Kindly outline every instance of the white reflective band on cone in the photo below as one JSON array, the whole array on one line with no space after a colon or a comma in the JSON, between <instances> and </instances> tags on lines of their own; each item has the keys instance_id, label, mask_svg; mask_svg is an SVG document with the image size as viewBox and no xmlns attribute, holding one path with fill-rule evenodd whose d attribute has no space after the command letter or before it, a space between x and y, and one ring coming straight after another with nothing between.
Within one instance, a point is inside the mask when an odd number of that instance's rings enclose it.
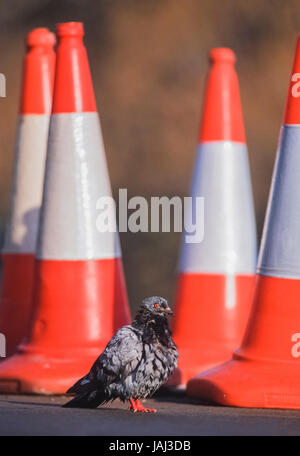
<instances>
[{"instance_id":1,"label":"white reflective band on cone","mask_svg":"<svg viewBox=\"0 0 300 456\"><path fill-rule=\"evenodd\" d=\"M180 272L227 274L254 274L256 264L256 232L252 193L247 152L245 144L229 141L218 141L199 144L191 192L192 197L204 197L204 239L199 243L186 243L184 237L179 267Z\"/></svg>"},{"instance_id":2,"label":"white reflective band on cone","mask_svg":"<svg viewBox=\"0 0 300 456\"><path fill-rule=\"evenodd\" d=\"M42 198L43 184L49 122L49 115L27 114L19 116L19 122L17 130L17 137L15 149L15 164L12 188L12 196L8 224L6 228L5 239L3 253L34 253L36 248L39 214Z\"/></svg>"},{"instance_id":3,"label":"white reflective band on cone","mask_svg":"<svg viewBox=\"0 0 300 456\"><path fill-rule=\"evenodd\" d=\"M281 130L279 141L279 148L277 154L272 183L264 227L259 257L257 270L259 274L268 276L300 279L300 126L296 125L284 125Z\"/></svg>"},{"instance_id":4,"label":"white reflective band on cone","mask_svg":"<svg viewBox=\"0 0 300 456\"><path fill-rule=\"evenodd\" d=\"M51 116L45 179L43 207L42 208L37 253L37 258L44 259L53 259L76 260L114 258L120 257L120 250L118 234L111 232L100 233L95 223L100 212L96 205L99 198L105 196L111 196L111 191L102 137L97 113L73 113L63 114L59 113Z\"/></svg>"}]
</instances>

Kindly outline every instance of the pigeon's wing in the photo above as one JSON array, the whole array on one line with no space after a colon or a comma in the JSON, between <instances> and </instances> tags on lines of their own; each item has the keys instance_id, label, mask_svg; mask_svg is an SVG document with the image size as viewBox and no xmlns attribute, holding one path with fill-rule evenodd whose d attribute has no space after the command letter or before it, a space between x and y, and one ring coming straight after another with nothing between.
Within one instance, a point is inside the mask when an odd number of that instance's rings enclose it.
<instances>
[{"instance_id":1,"label":"pigeon's wing","mask_svg":"<svg viewBox=\"0 0 300 456\"><path fill-rule=\"evenodd\" d=\"M95 362L89 374L89 378L105 384L108 384L118 379L122 380L128 376L136 368L142 357L143 351L143 345L140 335L128 325L118 330L106 347L104 351Z\"/></svg>"}]
</instances>

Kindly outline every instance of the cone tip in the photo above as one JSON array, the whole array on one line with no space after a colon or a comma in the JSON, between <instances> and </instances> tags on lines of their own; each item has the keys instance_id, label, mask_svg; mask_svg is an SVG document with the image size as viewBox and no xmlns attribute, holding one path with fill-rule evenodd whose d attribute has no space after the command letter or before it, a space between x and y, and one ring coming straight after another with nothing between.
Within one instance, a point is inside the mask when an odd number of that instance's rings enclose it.
<instances>
[{"instance_id":1,"label":"cone tip","mask_svg":"<svg viewBox=\"0 0 300 456\"><path fill-rule=\"evenodd\" d=\"M291 73L287 98L284 113L283 124L295 124L300 125L300 86L299 82L300 78L300 37L298 37L295 51L294 56L294 60Z\"/></svg>"},{"instance_id":2,"label":"cone tip","mask_svg":"<svg viewBox=\"0 0 300 456\"><path fill-rule=\"evenodd\" d=\"M234 52L228 48L215 48L210 51L210 60L212 65L209 71L207 80L203 111L199 137L199 142L220 141L231 141L245 143L245 136L241 106L238 79L234 66L235 58Z\"/></svg>"},{"instance_id":3,"label":"cone tip","mask_svg":"<svg viewBox=\"0 0 300 456\"><path fill-rule=\"evenodd\" d=\"M56 33L58 37L67 36L84 36L84 27L82 22L67 22L65 23L60 23L56 25Z\"/></svg>"},{"instance_id":4,"label":"cone tip","mask_svg":"<svg viewBox=\"0 0 300 456\"><path fill-rule=\"evenodd\" d=\"M49 31L49 29L45 27L40 27L34 29L29 32L26 38L26 45L30 47L34 46L45 45L54 46L56 42L55 34Z\"/></svg>"},{"instance_id":5,"label":"cone tip","mask_svg":"<svg viewBox=\"0 0 300 456\"><path fill-rule=\"evenodd\" d=\"M233 51L229 48L223 48L219 47L221 48L215 48L211 49L209 56L211 62L213 63L222 62L226 62L234 64L236 60L236 57Z\"/></svg>"}]
</instances>

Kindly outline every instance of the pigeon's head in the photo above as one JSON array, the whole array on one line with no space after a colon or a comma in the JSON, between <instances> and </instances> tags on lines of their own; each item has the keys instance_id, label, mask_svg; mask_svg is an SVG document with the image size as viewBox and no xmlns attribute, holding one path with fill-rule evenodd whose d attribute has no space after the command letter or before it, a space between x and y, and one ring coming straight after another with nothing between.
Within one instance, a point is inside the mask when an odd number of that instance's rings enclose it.
<instances>
[{"instance_id":1,"label":"pigeon's head","mask_svg":"<svg viewBox=\"0 0 300 456\"><path fill-rule=\"evenodd\" d=\"M173 313L171 309L168 304L168 302L165 298L157 296L153 296L144 299L141 304L141 309L146 311L150 313L154 316L158 316L165 317L169 315L173 315Z\"/></svg>"}]
</instances>

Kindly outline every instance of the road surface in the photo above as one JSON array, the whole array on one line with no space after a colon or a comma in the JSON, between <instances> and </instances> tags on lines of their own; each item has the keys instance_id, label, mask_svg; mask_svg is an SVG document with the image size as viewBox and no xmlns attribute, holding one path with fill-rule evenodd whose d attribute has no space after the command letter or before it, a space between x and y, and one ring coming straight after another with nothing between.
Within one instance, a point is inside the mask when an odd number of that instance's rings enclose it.
<instances>
[{"instance_id":1,"label":"road surface","mask_svg":"<svg viewBox=\"0 0 300 456\"><path fill-rule=\"evenodd\" d=\"M116 401L111 404L94 410L74 409L61 408L61 404L65 403L67 399L63 396L30 396L0 395L0 435L104 435L108 436L121 435L137 436L152 435L164 436L221 435L300 435L300 411L286 410L256 409L244 409L200 404L181 393L159 395L155 398L144 402L146 406L157 409L157 414L135 414L127 410L127 404Z\"/></svg>"}]
</instances>

